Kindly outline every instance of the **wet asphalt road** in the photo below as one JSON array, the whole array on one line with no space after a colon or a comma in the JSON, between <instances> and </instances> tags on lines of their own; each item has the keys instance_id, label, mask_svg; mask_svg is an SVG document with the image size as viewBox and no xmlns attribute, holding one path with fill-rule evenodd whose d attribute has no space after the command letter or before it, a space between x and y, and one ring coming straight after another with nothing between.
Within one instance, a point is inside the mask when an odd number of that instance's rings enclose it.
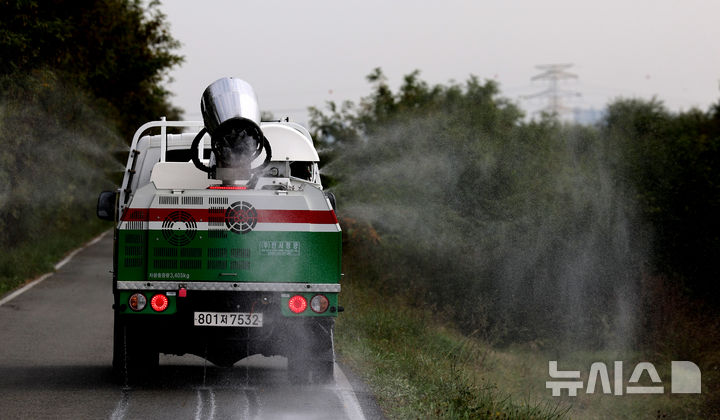
<instances>
[{"instance_id":1,"label":"wet asphalt road","mask_svg":"<svg viewBox=\"0 0 720 420\"><path fill-rule=\"evenodd\" d=\"M336 364L336 384L292 386L286 378L286 360L281 357L251 357L239 362L232 368L218 368L194 356L161 356L159 368L155 377L141 386L126 386L113 380L111 374L112 344L111 235L107 234L97 242L82 250L53 274L26 291L0 305L0 419L103 419L354 419L379 417L379 411L362 384L353 379L350 383Z\"/></svg>"}]
</instances>

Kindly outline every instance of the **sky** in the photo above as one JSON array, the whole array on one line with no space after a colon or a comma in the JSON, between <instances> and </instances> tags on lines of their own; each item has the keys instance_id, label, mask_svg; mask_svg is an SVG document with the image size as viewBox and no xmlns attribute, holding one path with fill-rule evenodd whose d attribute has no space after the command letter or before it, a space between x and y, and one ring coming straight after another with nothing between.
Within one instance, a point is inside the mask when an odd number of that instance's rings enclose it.
<instances>
[{"instance_id":1,"label":"sky","mask_svg":"<svg viewBox=\"0 0 720 420\"><path fill-rule=\"evenodd\" d=\"M463 83L471 76L498 81L502 96L515 102L530 115L548 104L545 98L527 99L523 97L548 89L547 82L530 80L542 71L534 66L566 62L577 78L559 82L562 90L568 92L562 103L569 108L601 109L614 98L659 98L670 110L681 111L695 107L706 110L720 98L720 0L499 0L467 1L379 0L315 1L164 0L161 9L167 16L172 35L183 44L179 51L186 61L168 74L173 103L185 110L185 119L201 119L199 104L203 90L213 81L228 76L244 79L254 87L262 110L306 124L308 105L322 108L327 101L357 101L372 91L365 77L376 67L382 68L393 90L401 84L403 76L417 69L422 79L431 84Z\"/></svg>"}]
</instances>

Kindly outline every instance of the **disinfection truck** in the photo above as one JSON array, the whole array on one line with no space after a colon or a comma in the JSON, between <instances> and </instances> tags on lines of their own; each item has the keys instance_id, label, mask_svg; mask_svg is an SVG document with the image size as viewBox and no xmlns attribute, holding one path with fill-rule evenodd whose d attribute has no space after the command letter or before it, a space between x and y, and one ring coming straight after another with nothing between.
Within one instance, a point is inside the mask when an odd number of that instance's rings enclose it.
<instances>
[{"instance_id":1,"label":"disinfection truck","mask_svg":"<svg viewBox=\"0 0 720 420\"><path fill-rule=\"evenodd\" d=\"M319 159L307 129L289 121L261 122L257 99L251 85L237 78L223 78L209 85L201 97L202 121L154 121L141 126L134 135L121 188L101 193L98 202L98 216L116 222L114 233L113 302L114 318L113 370L124 377L142 377L157 367L160 354L195 354L219 366L229 366L252 354L287 356L291 381L321 383L332 381L334 361L333 340L334 320L342 309L338 302L341 272L341 230L334 210L336 198L322 188L318 166Z\"/></svg>"}]
</instances>

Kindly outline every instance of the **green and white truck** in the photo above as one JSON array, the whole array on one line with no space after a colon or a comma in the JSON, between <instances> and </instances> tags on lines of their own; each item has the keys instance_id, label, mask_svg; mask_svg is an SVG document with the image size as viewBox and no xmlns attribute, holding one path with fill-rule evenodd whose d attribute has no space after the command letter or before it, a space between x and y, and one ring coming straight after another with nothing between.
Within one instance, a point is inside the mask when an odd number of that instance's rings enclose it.
<instances>
[{"instance_id":1,"label":"green and white truck","mask_svg":"<svg viewBox=\"0 0 720 420\"><path fill-rule=\"evenodd\" d=\"M338 302L341 272L341 230L334 210L335 197L322 189L318 166L319 159L307 129L293 122L260 122L257 100L251 86L239 79L223 78L207 87L200 102L204 121L151 121L138 129L132 141L123 181L119 191L103 192L98 201L98 217L115 221L113 285L114 301L113 371L125 378L143 376L158 366L159 354L195 354L219 366L231 366L240 359L254 354L286 356L291 381L321 383L332 381L334 364L333 335L335 318L342 309ZM168 128L185 130L182 134L168 134ZM161 133L145 136L149 129Z\"/></svg>"}]
</instances>

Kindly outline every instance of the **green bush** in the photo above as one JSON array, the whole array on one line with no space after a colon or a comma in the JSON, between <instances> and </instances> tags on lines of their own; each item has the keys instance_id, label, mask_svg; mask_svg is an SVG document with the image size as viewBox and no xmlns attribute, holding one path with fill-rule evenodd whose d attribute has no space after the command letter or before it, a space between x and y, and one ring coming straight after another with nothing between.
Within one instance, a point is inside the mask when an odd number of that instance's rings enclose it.
<instances>
[{"instance_id":1,"label":"green bush","mask_svg":"<svg viewBox=\"0 0 720 420\"><path fill-rule=\"evenodd\" d=\"M113 152L124 149L124 143L103 114L97 111L97 105L92 98L78 89L63 83L50 71L39 71L27 76L0 76L0 85L3 89L0 98L0 216L0 247L3 251L0 260L0 292L7 290L30 277L50 270L53 264L66 252L109 226L100 222L95 215L95 206L98 193L104 189L114 189L123 167L113 157Z\"/></svg>"},{"instance_id":2,"label":"green bush","mask_svg":"<svg viewBox=\"0 0 720 420\"><path fill-rule=\"evenodd\" d=\"M173 120L181 112L168 103L169 92L162 86L167 70L181 62L183 58L173 53L180 44L171 36L157 0L144 4L138 0L78 1L59 0L41 1L0 1L0 146L0 278L0 294L31 277L49 270L62 255L110 225L95 218L95 204L99 190L116 188L123 167L112 157L127 153L119 134L128 142L138 125L165 115Z\"/></svg>"},{"instance_id":3,"label":"green bush","mask_svg":"<svg viewBox=\"0 0 720 420\"><path fill-rule=\"evenodd\" d=\"M712 267L720 233L713 212L720 196L716 154L718 139L707 136L718 114L695 112L672 115L655 101L618 101L610 106L606 118L597 128L562 124L551 116L527 123L518 108L498 95L497 85L471 77L464 85L430 86L411 72L396 93L389 88L379 69L367 77L374 85L374 92L358 104L329 105L327 114L314 109L312 124L318 145L330 162L321 169L337 194L341 216L365 222L377 233L378 243L353 252L387 292L409 294L419 306L430 303L451 316L466 333L477 330L501 342L528 341L564 343L576 347L628 347L637 343L644 302L642 276L656 272L684 272L693 279L687 284L698 290L706 280L685 269L690 254L693 267Z\"/></svg>"}]
</instances>

